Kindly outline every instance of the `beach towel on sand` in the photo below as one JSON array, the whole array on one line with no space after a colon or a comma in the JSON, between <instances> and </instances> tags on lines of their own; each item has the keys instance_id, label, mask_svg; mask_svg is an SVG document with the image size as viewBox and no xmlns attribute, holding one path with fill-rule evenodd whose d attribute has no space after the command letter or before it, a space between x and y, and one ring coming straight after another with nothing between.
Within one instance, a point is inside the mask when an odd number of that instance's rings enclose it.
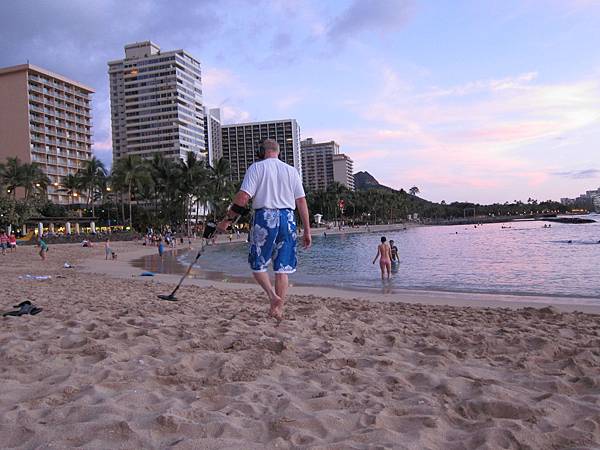
<instances>
[{"instance_id":1,"label":"beach towel on sand","mask_svg":"<svg viewBox=\"0 0 600 450\"><path fill-rule=\"evenodd\" d=\"M51 279L51 276L47 275L37 275L25 274L27 275L20 276L17 278L22 279L41 280L46 280Z\"/></svg>"}]
</instances>

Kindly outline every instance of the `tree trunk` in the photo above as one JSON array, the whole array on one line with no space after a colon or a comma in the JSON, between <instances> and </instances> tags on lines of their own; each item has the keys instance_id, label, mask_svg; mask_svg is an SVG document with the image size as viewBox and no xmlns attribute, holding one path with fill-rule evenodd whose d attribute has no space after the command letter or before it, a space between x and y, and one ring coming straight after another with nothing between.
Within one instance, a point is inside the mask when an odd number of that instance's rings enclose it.
<instances>
[{"instance_id":1,"label":"tree trunk","mask_svg":"<svg viewBox=\"0 0 600 450\"><path fill-rule=\"evenodd\" d=\"M121 205L121 217L123 225L125 224L125 213L124 202L124 198L123 193L120 193Z\"/></svg>"},{"instance_id":2,"label":"tree trunk","mask_svg":"<svg viewBox=\"0 0 600 450\"><path fill-rule=\"evenodd\" d=\"M131 182L128 187L128 191L129 209L129 225L132 229L132 210L131 191Z\"/></svg>"},{"instance_id":3,"label":"tree trunk","mask_svg":"<svg viewBox=\"0 0 600 450\"><path fill-rule=\"evenodd\" d=\"M192 224L192 199L188 194L188 197L185 203L186 203L187 211L187 236L189 239L190 235L190 228Z\"/></svg>"},{"instance_id":4,"label":"tree trunk","mask_svg":"<svg viewBox=\"0 0 600 450\"><path fill-rule=\"evenodd\" d=\"M199 203L200 203L198 199L196 201L196 210L195 225L197 228L199 216Z\"/></svg>"},{"instance_id":5,"label":"tree trunk","mask_svg":"<svg viewBox=\"0 0 600 450\"><path fill-rule=\"evenodd\" d=\"M154 208L154 221L156 224L158 217L158 192L155 188Z\"/></svg>"}]
</instances>

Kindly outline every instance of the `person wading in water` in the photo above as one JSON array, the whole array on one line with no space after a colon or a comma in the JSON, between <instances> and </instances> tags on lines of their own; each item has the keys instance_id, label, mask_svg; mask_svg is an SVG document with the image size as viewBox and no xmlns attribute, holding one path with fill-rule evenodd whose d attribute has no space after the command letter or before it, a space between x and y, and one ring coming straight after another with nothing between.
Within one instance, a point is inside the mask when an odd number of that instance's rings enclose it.
<instances>
[{"instance_id":1,"label":"person wading in water","mask_svg":"<svg viewBox=\"0 0 600 450\"><path fill-rule=\"evenodd\" d=\"M387 279L391 278L390 277L391 271L391 250L389 245L386 241L386 237L381 237L381 244L378 245L377 254L373 261L374 265L379 257L380 259L381 277L383 281L387 271Z\"/></svg>"}]
</instances>

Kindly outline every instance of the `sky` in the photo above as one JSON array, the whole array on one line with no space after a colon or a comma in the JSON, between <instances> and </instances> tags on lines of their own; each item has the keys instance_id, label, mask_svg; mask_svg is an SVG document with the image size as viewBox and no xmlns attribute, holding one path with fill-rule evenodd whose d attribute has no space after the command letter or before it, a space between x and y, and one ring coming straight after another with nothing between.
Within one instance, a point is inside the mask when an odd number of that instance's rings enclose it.
<instances>
[{"instance_id":1,"label":"sky","mask_svg":"<svg viewBox=\"0 0 600 450\"><path fill-rule=\"evenodd\" d=\"M600 184L600 0L222 0L218 1L195 0L80 0L2 0L0 20L0 67L30 62L93 87L94 153L109 166L112 158L107 61L124 58L124 44L152 39L164 51L183 48L202 62L204 102L211 107L221 107L224 123L291 118L298 120L302 137L325 141L335 140L354 161L355 172L367 170L381 183L398 189L418 186L422 197L436 201L472 201L483 203L573 197Z\"/></svg>"}]
</instances>

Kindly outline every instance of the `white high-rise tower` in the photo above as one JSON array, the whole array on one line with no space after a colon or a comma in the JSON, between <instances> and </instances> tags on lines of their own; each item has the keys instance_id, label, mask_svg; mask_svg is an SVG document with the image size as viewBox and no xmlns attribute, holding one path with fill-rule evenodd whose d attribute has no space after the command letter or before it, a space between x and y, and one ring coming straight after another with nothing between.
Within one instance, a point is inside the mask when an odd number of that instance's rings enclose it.
<instances>
[{"instance_id":1,"label":"white high-rise tower","mask_svg":"<svg viewBox=\"0 0 600 450\"><path fill-rule=\"evenodd\" d=\"M109 62L113 155L115 160L129 154L137 154L143 157L149 157L158 152L167 157L178 158L185 158L187 152L192 152L202 158L207 158L204 129L204 110L202 102L201 73L199 61L183 50L161 52L160 47L149 41L125 45L125 59Z\"/></svg>"}]
</instances>

